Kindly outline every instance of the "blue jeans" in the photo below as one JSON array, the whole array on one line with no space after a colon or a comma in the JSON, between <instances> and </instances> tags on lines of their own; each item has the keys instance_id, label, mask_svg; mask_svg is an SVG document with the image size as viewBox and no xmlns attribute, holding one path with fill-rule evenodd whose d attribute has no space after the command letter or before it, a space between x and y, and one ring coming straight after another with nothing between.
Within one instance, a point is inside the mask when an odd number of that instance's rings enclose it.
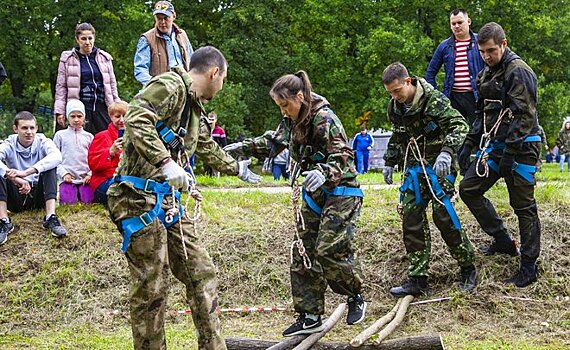
<instances>
[{"instance_id":1,"label":"blue jeans","mask_svg":"<svg viewBox=\"0 0 570 350\"><path fill-rule=\"evenodd\" d=\"M286 164L281 164L273 163L272 170L273 176L275 181L279 180L282 175L285 180L289 180L289 173L287 172L287 168Z\"/></svg>"},{"instance_id":2,"label":"blue jeans","mask_svg":"<svg viewBox=\"0 0 570 350\"><path fill-rule=\"evenodd\" d=\"M104 182L99 185L96 190L94 196L95 194L94 202L104 204L108 203L107 202L107 195L106 193L108 189L113 182L113 178L111 177Z\"/></svg>"},{"instance_id":3,"label":"blue jeans","mask_svg":"<svg viewBox=\"0 0 570 350\"><path fill-rule=\"evenodd\" d=\"M357 168L357 172L360 174L368 172L369 160L369 151L367 150L363 151L357 150L356 153Z\"/></svg>"},{"instance_id":4,"label":"blue jeans","mask_svg":"<svg viewBox=\"0 0 570 350\"><path fill-rule=\"evenodd\" d=\"M560 171L563 171L564 167L564 163L568 163L568 169L570 172L570 154L560 154L560 158L559 165Z\"/></svg>"}]
</instances>

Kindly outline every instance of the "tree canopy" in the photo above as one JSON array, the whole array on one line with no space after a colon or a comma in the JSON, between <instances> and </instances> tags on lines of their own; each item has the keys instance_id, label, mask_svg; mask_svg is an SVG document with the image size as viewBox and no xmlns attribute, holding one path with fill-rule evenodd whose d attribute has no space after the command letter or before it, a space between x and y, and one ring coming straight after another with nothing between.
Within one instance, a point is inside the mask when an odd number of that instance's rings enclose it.
<instances>
[{"instance_id":1,"label":"tree canopy","mask_svg":"<svg viewBox=\"0 0 570 350\"><path fill-rule=\"evenodd\" d=\"M468 11L473 21L471 28L476 32L485 22L494 21L502 25L506 32L509 46L533 68L539 78L539 119L551 141L560 127L563 117L570 113L568 98L569 87L564 80L569 73L570 41L570 5L568 1L475 1L459 2L453 1L427 2L415 0L405 2L392 0L301 0L297 1L275 0L196 0L182 1L172 0L177 12L176 23L186 30L195 48L206 45L216 46L225 54L230 66L225 90L207 107L216 110L231 139L241 134L254 135L276 126L280 116L268 93L273 81L282 75L302 69L307 71L317 93L326 97L350 134L357 131L357 118L370 111L369 128L387 128L386 105L389 98L381 82L382 71L390 62L401 61L415 75L423 76L430 58L437 45L450 34L448 13L460 5ZM112 54L121 99L130 100L142 86L133 77L133 56L139 35L153 26L152 1L129 1L13 0L0 9L0 60L6 68L9 78L0 89L0 104L16 110L34 110L40 105L52 105L58 63L61 52L74 46L74 31L76 23L91 22L96 29L96 45Z\"/></svg>"}]
</instances>

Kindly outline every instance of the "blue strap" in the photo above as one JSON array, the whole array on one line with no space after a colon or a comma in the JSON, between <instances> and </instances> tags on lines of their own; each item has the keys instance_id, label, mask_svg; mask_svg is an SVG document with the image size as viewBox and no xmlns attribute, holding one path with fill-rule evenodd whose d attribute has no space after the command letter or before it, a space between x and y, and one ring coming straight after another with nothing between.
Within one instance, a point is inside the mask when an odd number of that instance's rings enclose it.
<instances>
[{"instance_id":1,"label":"blue strap","mask_svg":"<svg viewBox=\"0 0 570 350\"><path fill-rule=\"evenodd\" d=\"M513 170L517 173L524 179L528 182L531 183L533 182L534 174L535 174L537 169L536 166L529 165L520 163L514 162L513 166Z\"/></svg>"},{"instance_id":2,"label":"blue strap","mask_svg":"<svg viewBox=\"0 0 570 350\"><path fill-rule=\"evenodd\" d=\"M434 169L428 164L426 167L427 176L425 181L430 181L433 190L437 198L441 200L449 215L456 230L461 230L461 224L454 208L451 202L450 196L446 194L441 185ZM404 183L400 188L400 199L403 200L404 193L407 191L413 191L414 193L416 205L421 205L425 208L427 205L421 195L419 178L419 174L424 172L422 168L418 163L414 166L407 169ZM444 178L454 184L455 178L451 175L449 175Z\"/></svg>"},{"instance_id":3,"label":"blue strap","mask_svg":"<svg viewBox=\"0 0 570 350\"><path fill-rule=\"evenodd\" d=\"M540 135L530 135L526 136L523 142L542 142L542 139Z\"/></svg>"},{"instance_id":4,"label":"blue strap","mask_svg":"<svg viewBox=\"0 0 570 350\"><path fill-rule=\"evenodd\" d=\"M160 121L156 124L156 128L160 136L163 140L164 142L169 143L174 140L176 136L172 130L168 127L167 127L165 123L161 121Z\"/></svg>"},{"instance_id":5,"label":"blue strap","mask_svg":"<svg viewBox=\"0 0 570 350\"><path fill-rule=\"evenodd\" d=\"M333 189L329 191L322 187L321 188L325 195L325 202L329 196L339 196L358 197L363 198L364 194L362 190L358 188L343 186L338 186ZM303 187L302 192L302 199L306 202L310 209L314 211L316 214L321 215L322 213L322 209L307 193Z\"/></svg>"},{"instance_id":6,"label":"blue strap","mask_svg":"<svg viewBox=\"0 0 570 350\"><path fill-rule=\"evenodd\" d=\"M172 187L167 183L162 183L149 179L145 179L132 176L116 176L114 179L115 182L129 182L136 188L143 191L156 194L156 203L152 209L148 212L144 213L139 216L132 217L121 220L121 227L123 231L123 238L122 250L125 254L130 243L131 236L145 227L148 226L157 218L168 228L175 224L184 214L184 209L180 204L178 215L174 215L171 222L165 222L165 212L162 208L162 203L164 196L172 193ZM176 190L175 195L176 200L180 203L180 192Z\"/></svg>"}]
</instances>

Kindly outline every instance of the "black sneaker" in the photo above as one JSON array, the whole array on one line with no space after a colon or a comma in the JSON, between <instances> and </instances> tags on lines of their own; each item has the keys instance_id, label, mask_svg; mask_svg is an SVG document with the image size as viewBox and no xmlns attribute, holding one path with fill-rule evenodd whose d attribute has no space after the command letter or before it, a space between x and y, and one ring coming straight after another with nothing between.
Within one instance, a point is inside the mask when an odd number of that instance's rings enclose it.
<instances>
[{"instance_id":1,"label":"black sneaker","mask_svg":"<svg viewBox=\"0 0 570 350\"><path fill-rule=\"evenodd\" d=\"M536 266L533 262L533 264L522 264L518 272L512 277L504 281L508 284L513 284L519 288L523 288L537 281L537 271Z\"/></svg>"},{"instance_id":2,"label":"black sneaker","mask_svg":"<svg viewBox=\"0 0 570 350\"><path fill-rule=\"evenodd\" d=\"M319 315L317 320L313 320L309 318L305 317L305 314L300 314L295 322L284 331L283 334L285 337L298 335L311 334L316 333L322 331L324 327L321 320L321 316Z\"/></svg>"},{"instance_id":3,"label":"black sneaker","mask_svg":"<svg viewBox=\"0 0 570 350\"><path fill-rule=\"evenodd\" d=\"M356 295L348 298L347 302L348 306L348 312L346 321L348 325L352 325L357 324L364 320L367 308L367 303L364 299L360 293Z\"/></svg>"},{"instance_id":4,"label":"black sneaker","mask_svg":"<svg viewBox=\"0 0 570 350\"><path fill-rule=\"evenodd\" d=\"M49 229L51 232L52 236L59 238L64 237L67 233L66 229L62 226L56 214L52 214L48 219L43 221L43 226L45 229Z\"/></svg>"},{"instance_id":5,"label":"black sneaker","mask_svg":"<svg viewBox=\"0 0 570 350\"><path fill-rule=\"evenodd\" d=\"M7 240L8 234L11 233L14 229L14 227L9 218L4 218L0 219L0 245L4 244Z\"/></svg>"},{"instance_id":6,"label":"black sneaker","mask_svg":"<svg viewBox=\"0 0 570 350\"><path fill-rule=\"evenodd\" d=\"M493 255L499 253L506 254L515 257L520 255L520 252L517 246L516 241L512 240L510 242L500 243L496 241L489 245L490 246L485 246L480 248L481 253L487 256Z\"/></svg>"},{"instance_id":7,"label":"black sneaker","mask_svg":"<svg viewBox=\"0 0 570 350\"><path fill-rule=\"evenodd\" d=\"M477 283L477 272L476 267L472 265L468 267L462 267L460 274L460 282L458 286L459 290L464 292L468 292L472 291L475 287Z\"/></svg>"},{"instance_id":8,"label":"black sneaker","mask_svg":"<svg viewBox=\"0 0 570 350\"><path fill-rule=\"evenodd\" d=\"M422 294L426 294L428 291L427 277L410 277L408 281L400 286L394 287L390 289L390 293L395 297L404 297L408 295L418 296Z\"/></svg>"}]
</instances>

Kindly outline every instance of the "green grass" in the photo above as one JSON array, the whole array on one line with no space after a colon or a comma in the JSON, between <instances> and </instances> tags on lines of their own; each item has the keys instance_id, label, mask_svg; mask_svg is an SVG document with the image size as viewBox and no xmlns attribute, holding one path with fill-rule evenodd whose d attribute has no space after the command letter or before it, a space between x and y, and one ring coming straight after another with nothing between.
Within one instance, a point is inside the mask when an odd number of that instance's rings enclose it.
<instances>
[{"instance_id":1,"label":"green grass","mask_svg":"<svg viewBox=\"0 0 570 350\"><path fill-rule=\"evenodd\" d=\"M129 321L127 263L120 251L121 238L100 205L58 207L58 214L70 232L64 240L53 239L41 227L41 212L22 213L11 216L17 228L0 250L0 349L132 349ZM477 254L480 281L476 294L464 295L456 291L454 284L458 268L447 252L437 230L432 226L431 294L426 299L452 295L452 301L411 307L405 320L390 338L440 332L448 349L562 349L570 347L570 311L564 297L570 296L570 263L568 229L570 222L570 185L550 163L540 173L548 181L540 181L536 191L543 231L539 281L526 289L517 289L501 283L517 269L518 260L501 256L485 257ZM269 194L259 191L240 192L222 191L213 187L233 187L244 183L234 177L222 177L201 188L204 194L203 213L199 227L199 236L218 268L221 307L267 306L291 306L288 270L289 250L294 231L288 193ZM356 243L366 276L366 297L371 300L368 319L362 324L352 327L340 324L327 336L326 341L347 341L391 309L395 301L387 294L388 289L405 278L406 262L401 236L401 221L395 210L398 198L397 185L367 191L359 223ZM294 319L291 311L279 313L241 315L224 313L222 320L225 335L280 340L280 332ZM172 277L166 322L169 349L195 348L195 334L190 317L177 315L175 310L187 309L183 286ZM505 219L507 227L518 237L516 217L509 205L505 185L501 181L487 193ZM465 228L475 246L490 242L463 203L458 200L456 207ZM327 314L344 299L328 291L327 296ZM364 183L374 184L380 174L370 173L360 177ZM521 301L504 297L532 298L537 301ZM273 182L272 178L265 177L261 187Z\"/></svg>"}]
</instances>

